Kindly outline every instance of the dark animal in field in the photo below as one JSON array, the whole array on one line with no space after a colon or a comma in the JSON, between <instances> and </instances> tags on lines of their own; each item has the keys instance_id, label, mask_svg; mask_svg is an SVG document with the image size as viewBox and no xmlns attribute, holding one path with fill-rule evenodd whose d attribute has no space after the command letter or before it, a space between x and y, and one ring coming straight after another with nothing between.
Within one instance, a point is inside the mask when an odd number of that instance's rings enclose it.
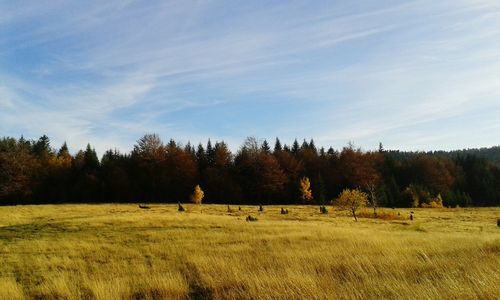
<instances>
[{"instance_id":1,"label":"dark animal in field","mask_svg":"<svg viewBox=\"0 0 500 300\"><path fill-rule=\"evenodd\" d=\"M288 209L281 208L281 214L288 214Z\"/></svg>"},{"instance_id":2,"label":"dark animal in field","mask_svg":"<svg viewBox=\"0 0 500 300\"><path fill-rule=\"evenodd\" d=\"M325 214L329 213L328 212L328 211L326 207L327 206L320 206L320 213Z\"/></svg>"},{"instance_id":3,"label":"dark animal in field","mask_svg":"<svg viewBox=\"0 0 500 300\"><path fill-rule=\"evenodd\" d=\"M150 209L150 207L146 205L140 204L139 203L139 208L144 209Z\"/></svg>"},{"instance_id":4,"label":"dark animal in field","mask_svg":"<svg viewBox=\"0 0 500 300\"><path fill-rule=\"evenodd\" d=\"M264 211L262 210L264 210L262 205L259 206L259 211L262 212Z\"/></svg>"},{"instance_id":5,"label":"dark animal in field","mask_svg":"<svg viewBox=\"0 0 500 300\"><path fill-rule=\"evenodd\" d=\"M227 208L227 212L230 213L234 212L233 211L233 209L231 209L231 208L228 204Z\"/></svg>"},{"instance_id":6,"label":"dark animal in field","mask_svg":"<svg viewBox=\"0 0 500 300\"><path fill-rule=\"evenodd\" d=\"M183 212L185 211L185 209L180 203L179 201L178 206L178 211Z\"/></svg>"},{"instance_id":7,"label":"dark animal in field","mask_svg":"<svg viewBox=\"0 0 500 300\"><path fill-rule=\"evenodd\" d=\"M497 226L500 227L500 219L497 219Z\"/></svg>"},{"instance_id":8,"label":"dark animal in field","mask_svg":"<svg viewBox=\"0 0 500 300\"><path fill-rule=\"evenodd\" d=\"M253 217L250 215L246 217L246 221L249 222L256 221L259 220L255 217Z\"/></svg>"},{"instance_id":9,"label":"dark animal in field","mask_svg":"<svg viewBox=\"0 0 500 300\"><path fill-rule=\"evenodd\" d=\"M238 208L239 212L240 211L242 210L240 205Z\"/></svg>"}]
</instances>

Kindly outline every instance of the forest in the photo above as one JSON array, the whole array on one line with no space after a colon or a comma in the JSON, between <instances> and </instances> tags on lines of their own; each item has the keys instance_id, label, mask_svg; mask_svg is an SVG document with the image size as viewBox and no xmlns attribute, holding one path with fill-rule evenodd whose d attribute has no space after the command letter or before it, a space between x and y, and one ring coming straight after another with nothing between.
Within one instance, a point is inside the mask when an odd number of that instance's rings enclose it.
<instances>
[{"instance_id":1,"label":"forest","mask_svg":"<svg viewBox=\"0 0 500 300\"><path fill-rule=\"evenodd\" d=\"M100 160L94 148L90 145L72 155L65 142L59 149L53 148L48 137L44 135L37 140L28 140L24 138L5 137L0 139L0 204L91 203L117 202L122 203L168 203L187 202L195 186L200 185L204 192L204 203L244 204L303 204L299 191L301 178L309 178L313 198L308 204L328 204L346 188L362 190L376 198L379 206L390 207L425 207L432 203L441 203L447 207L496 206L500 205L500 167L493 161L475 151L434 152L430 153L416 152L386 151L382 145L375 151L364 151L350 144L339 151L332 148L317 148L313 140L300 142L296 140L290 145L284 144L277 138L272 146L266 139L262 141L252 137L247 138L236 153L232 153L225 142L219 141L210 141L205 145L182 145L172 140L165 144L157 134L147 134L139 139L130 153L121 153L117 150L107 150Z\"/></svg>"}]
</instances>

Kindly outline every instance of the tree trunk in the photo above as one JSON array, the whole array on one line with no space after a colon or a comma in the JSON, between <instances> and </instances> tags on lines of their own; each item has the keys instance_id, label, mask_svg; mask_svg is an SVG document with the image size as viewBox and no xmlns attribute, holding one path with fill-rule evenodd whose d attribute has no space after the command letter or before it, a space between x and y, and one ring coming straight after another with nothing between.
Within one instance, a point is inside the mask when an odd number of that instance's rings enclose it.
<instances>
[{"instance_id":1,"label":"tree trunk","mask_svg":"<svg viewBox=\"0 0 500 300\"><path fill-rule=\"evenodd\" d=\"M352 210L353 218L354 216L356 223L358 221L355 213L355 209L352 209Z\"/></svg>"}]
</instances>

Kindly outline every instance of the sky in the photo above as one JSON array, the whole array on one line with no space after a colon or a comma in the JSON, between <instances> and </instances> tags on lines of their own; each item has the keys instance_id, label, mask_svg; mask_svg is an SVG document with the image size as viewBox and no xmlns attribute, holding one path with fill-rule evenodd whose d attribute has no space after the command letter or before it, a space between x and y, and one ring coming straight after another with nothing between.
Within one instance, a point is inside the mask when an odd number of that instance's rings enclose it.
<instances>
[{"instance_id":1,"label":"sky","mask_svg":"<svg viewBox=\"0 0 500 300\"><path fill-rule=\"evenodd\" d=\"M447 150L500 145L500 0L350 1L130 1L124 0L90 1L20 1L0 0L0 135L36 139L44 134L50 136L52 146L58 148L65 140L73 152L92 144L100 154L112 147L127 153L145 133L157 133L165 142L172 138L182 143L224 140L235 151L248 135L272 141L278 136L283 143L291 144L294 139L314 139L316 145L339 149L351 142L364 150L376 149L381 141L386 149L415 150Z\"/></svg>"}]
</instances>

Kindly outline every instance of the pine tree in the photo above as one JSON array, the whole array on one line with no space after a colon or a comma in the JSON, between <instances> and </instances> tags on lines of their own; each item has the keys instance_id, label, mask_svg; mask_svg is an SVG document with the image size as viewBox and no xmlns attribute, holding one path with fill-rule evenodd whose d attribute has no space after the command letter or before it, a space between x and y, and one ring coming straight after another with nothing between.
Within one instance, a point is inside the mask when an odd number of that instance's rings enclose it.
<instances>
[{"instance_id":1,"label":"pine tree","mask_svg":"<svg viewBox=\"0 0 500 300\"><path fill-rule=\"evenodd\" d=\"M206 150L206 156L208 165L212 166L214 162L214 150L210 138L207 143Z\"/></svg>"},{"instance_id":2,"label":"pine tree","mask_svg":"<svg viewBox=\"0 0 500 300\"><path fill-rule=\"evenodd\" d=\"M379 146L379 151L378 149L379 153L383 153L385 151L382 143L380 141Z\"/></svg>"},{"instance_id":3,"label":"pine tree","mask_svg":"<svg viewBox=\"0 0 500 300\"><path fill-rule=\"evenodd\" d=\"M303 142L300 148L301 151L303 151L307 149L309 149L309 145L305 139L303 139Z\"/></svg>"},{"instance_id":4,"label":"pine tree","mask_svg":"<svg viewBox=\"0 0 500 300\"><path fill-rule=\"evenodd\" d=\"M38 156L39 157L43 157L41 156L47 155L51 153L50 144L50 140L46 135L42 135L44 136L41 136L35 144L34 143L33 150L34 154Z\"/></svg>"},{"instance_id":5,"label":"pine tree","mask_svg":"<svg viewBox=\"0 0 500 300\"><path fill-rule=\"evenodd\" d=\"M69 150L66 142L65 141L59 150L58 153L58 157L60 157L64 155L69 153Z\"/></svg>"},{"instance_id":6,"label":"pine tree","mask_svg":"<svg viewBox=\"0 0 500 300\"><path fill-rule=\"evenodd\" d=\"M98 168L99 166L99 160L97 156L96 152L94 148L92 148L90 144L88 144L84 153L84 165L87 170L94 170Z\"/></svg>"},{"instance_id":7,"label":"pine tree","mask_svg":"<svg viewBox=\"0 0 500 300\"><path fill-rule=\"evenodd\" d=\"M326 155L324 147L321 147L319 153L322 158L324 158Z\"/></svg>"},{"instance_id":8,"label":"pine tree","mask_svg":"<svg viewBox=\"0 0 500 300\"><path fill-rule=\"evenodd\" d=\"M317 153L317 149L316 147L313 139L311 139L308 146L309 146L309 150L310 149L316 153Z\"/></svg>"},{"instance_id":9,"label":"pine tree","mask_svg":"<svg viewBox=\"0 0 500 300\"><path fill-rule=\"evenodd\" d=\"M300 147L299 148L299 144L296 138L293 143L292 148L291 150L292 154L297 155L299 151Z\"/></svg>"},{"instance_id":10,"label":"pine tree","mask_svg":"<svg viewBox=\"0 0 500 300\"><path fill-rule=\"evenodd\" d=\"M277 153L282 151L283 150L282 147L280 140L277 138L276 137L274 148L274 153Z\"/></svg>"},{"instance_id":11,"label":"pine tree","mask_svg":"<svg viewBox=\"0 0 500 300\"><path fill-rule=\"evenodd\" d=\"M270 152L270 147L267 141L268 140L264 140L261 146L261 149L263 153L269 154Z\"/></svg>"}]
</instances>

